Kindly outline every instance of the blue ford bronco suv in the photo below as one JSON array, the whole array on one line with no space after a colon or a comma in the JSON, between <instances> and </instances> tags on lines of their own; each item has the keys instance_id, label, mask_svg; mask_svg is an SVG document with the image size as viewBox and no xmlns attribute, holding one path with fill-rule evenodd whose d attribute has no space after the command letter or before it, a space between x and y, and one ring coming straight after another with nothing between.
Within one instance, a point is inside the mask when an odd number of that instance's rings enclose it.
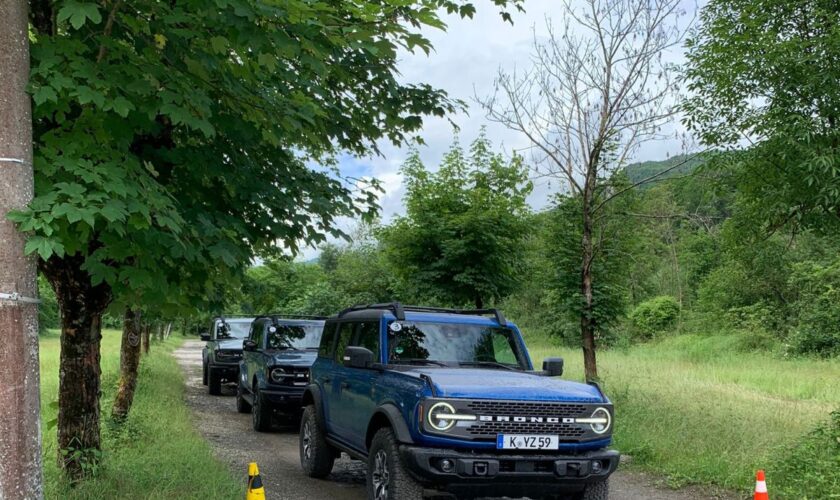
<instances>
[{"instance_id":1,"label":"blue ford bronco suv","mask_svg":"<svg viewBox=\"0 0 840 500\"><path fill-rule=\"evenodd\" d=\"M226 382L234 382L238 380L239 364L242 358L242 342L249 332L250 326L254 318L250 317L230 317L220 316L213 319L209 331L200 334L200 339L206 342L202 352L203 362L203 383L208 386L209 395L220 395L222 384Z\"/></svg>"},{"instance_id":2,"label":"blue ford bronco suv","mask_svg":"<svg viewBox=\"0 0 840 500\"><path fill-rule=\"evenodd\" d=\"M272 418L276 413L295 418L299 416L303 392L309 383L309 370L316 358L324 325L324 317L293 315L268 315L257 317L252 324L248 336L242 343L244 355L239 368L239 380L237 386L236 406L240 413L252 413L253 428L260 433L271 430Z\"/></svg>"},{"instance_id":3,"label":"blue ford bronco suv","mask_svg":"<svg viewBox=\"0 0 840 500\"><path fill-rule=\"evenodd\" d=\"M415 500L428 491L466 498L498 496L595 500L608 498L608 478L618 465L619 453L606 448L611 444L613 406L597 385L571 382L553 378L562 374L563 362L560 358L545 359L542 371L535 371L519 330L497 310L458 310L405 306L395 303L351 307L326 321L317 359L311 369L311 382L304 393L299 445L302 469L311 477L327 477L341 451L367 463L367 497L378 500Z\"/></svg>"}]
</instances>

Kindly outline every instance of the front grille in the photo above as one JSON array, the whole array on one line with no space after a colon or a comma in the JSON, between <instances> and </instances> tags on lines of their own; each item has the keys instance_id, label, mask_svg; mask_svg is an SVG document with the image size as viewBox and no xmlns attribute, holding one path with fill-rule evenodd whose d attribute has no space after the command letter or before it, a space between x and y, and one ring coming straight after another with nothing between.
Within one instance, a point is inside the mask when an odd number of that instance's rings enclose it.
<instances>
[{"instance_id":1,"label":"front grille","mask_svg":"<svg viewBox=\"0 0 840 500\"><path fill-rule=\"evenodd\" d=\"M241 353L234 351L225 351L221 350L217 352L217 356L216 356L219 361L230 362L239 361L242 357Z\"/></svg>"},{"instance_id":2,"label":"front grille","mask_svg":"<svg viewBox=\"0 0 840 500\"><path fill-rule=\"evenodd\" d=\"M279 385L288 386L300 386L307 385L309 381L309 369L304 367L282 367L286 374L283 380Z\"/></svg>"},{"instance_id":3,"label":"front grille","mask_svg":"<svg viewBox=\"0 0 840 500\"><path fill-rule=\"evenodd\" d=\"M557 435L561 442L575 442L592 437L589 426L563 421L563 420L589 416L593 410L592 405L571 403L504 401L480 400L467 402L465 406L469 413L482 417L489 417L493 420L480 420L462 428L465 435L477 440L493 440L499 434L548 434ZM500 420L496 417L502 417L507 420Z\"/></svg>"},{"instance_id":4,"label":"front grille","mask_svg":"<svg viewBox=\"0 0 840 500\"><path fill-rule=\"evenodd\" d=\"M466 406L476 414L485 415L501 415L539 417L577 417L588 416L587 412L588 406L582 404L562 403L521 402L515 401L473 401Z\"/></svg>"}]
</instances>

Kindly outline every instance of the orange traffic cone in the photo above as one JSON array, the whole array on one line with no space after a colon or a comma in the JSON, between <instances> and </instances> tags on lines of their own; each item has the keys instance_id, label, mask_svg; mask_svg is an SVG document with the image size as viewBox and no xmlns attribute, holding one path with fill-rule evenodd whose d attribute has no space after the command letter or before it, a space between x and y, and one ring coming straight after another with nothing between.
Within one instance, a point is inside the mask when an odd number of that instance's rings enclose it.
<instances>
[{"instance_id":1,"label":"orange traffic cone","mask_svg":"<svg viewBox=\"0 0 840 500\"><path fill-rule=\"evenodd\" d=\"M754 495L754 500L769 500L768 492L765 480L765 474L763 470L758 470L756 476L756 483Z\"/></svg>"}]
</instances>

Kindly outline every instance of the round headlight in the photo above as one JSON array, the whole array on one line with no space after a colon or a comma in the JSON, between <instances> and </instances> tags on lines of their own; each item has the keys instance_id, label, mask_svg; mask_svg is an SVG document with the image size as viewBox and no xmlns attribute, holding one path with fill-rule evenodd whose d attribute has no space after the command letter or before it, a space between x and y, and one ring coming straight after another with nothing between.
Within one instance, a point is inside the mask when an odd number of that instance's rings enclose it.
<instances>
[{"instance_id":1,"label":"round headlight","mask_svg":"<svg viewBox=\"0 0 840 500\"><path fill-rule=\"evenodd\" d=\"M598 407L592 414L590 418L591 428L596 434L602 434L609 430L611 423L611 417L609 411L602 407Z\"/></svg>"},{"instance_id":2,"label":"round headlight","mask_svg":"<svg viewBox=\"0 0 840 500\"><path fill-rule=\"evenodd\" d=\"M440 419L439 417L443 414L454 414L455 410L453 406L445 402L438 402L429 408L427 419L430 426L434 429L440 431L446 431L453 427L457 422L453 419Z\"/></svg>"},{"instance_id":3,"label":"round headlight","mask_svg":"<svg viewBox=\"0 0 840 500\"><path fill-rule=\"evenodd\" d=\"M281 368L274 368L271 372L271 378L272 382L278 383L282 383L286 376L286 371Z\"/></svg>"}]
</instances>

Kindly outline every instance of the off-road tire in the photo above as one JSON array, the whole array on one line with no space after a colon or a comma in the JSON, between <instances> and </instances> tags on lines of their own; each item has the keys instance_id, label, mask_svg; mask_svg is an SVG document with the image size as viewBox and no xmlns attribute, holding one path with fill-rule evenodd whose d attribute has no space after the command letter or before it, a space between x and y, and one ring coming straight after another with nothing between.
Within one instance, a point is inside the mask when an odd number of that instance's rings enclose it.
<instances>
[{"instance_id":1,"label":"off-road tire","mask_svg":"<svg viewBox=\"0 0 840 500\"><path fill-rule=\"evenodd\" d=\"M252 392L252 419L253 429L258 432L268 432L271 430L272 418L272 410L270 404L259 390L259 385L255 382Z\"/></svg>"},{"instance_id":2,"label":"off-road tire","mask_svg":"<svg viewBox=\"0 0 840 500\"><path fill-rule=\"evenodd\" d=\"M318 423L315 405L309 405L304 408L302 415L299 438L299 448L301 467L306 475L313 478L323 478L329 475L332 470L337 453L326 441L323 431Z\"/></svg>"},{"instance_id":3,"label":"off-road tire","mask_svg":"<svg viewBox=\"0 0 840 500\"><path fill-rule=\"evenodd\" d=\"M202 369L202 384L205 386L209 385L208 384L208 367L206 362L202 364L203 371Z\"/></svg>"},{"instance_id":4,"label":"off-road tire","mask_svg":"<svg viewBox=\"0 0 840 500\"><path fill-rule=\"evenodd\" d=\"M584 491L575 496L575 500L609 500L609 479L605 479L605 480L593 483L587 485Z\"/></svg>"},{"instance_id":5,"label":"off-road tire","mask_svg":"<svg viewBox=\"0 0 840 500\"><path fill-rule=\"evenodd\" d=\"M369 454L366 478L367 496L369 500L421 500L423 496L423 487L409 475L400 455L398 443L391 428L386 427L378 430L372 441Z\"/></svg>"},{"instance_id":6,"label":"off-road tire","mask_svg":"<svg viewBox=\"0 0 840 500\"><path fill-rule=\"evenodd\" d=\"M243 391L241 384L237 383L236 402L236 408L238 413L246 414L251 412L252 408L251 404L247 402L244 398L242 393Z\"/></svg>"},{"instance_id":7,"label":"off-road tire","mask_svg":"<svg viewBox=\"0 0 840 500\"><path fill-rule=\"evenodd\" d=\"M221 374L216 371L211 367L208 366L208 394L216 396L221 395Z\"/></svg>"}]
</instances>

